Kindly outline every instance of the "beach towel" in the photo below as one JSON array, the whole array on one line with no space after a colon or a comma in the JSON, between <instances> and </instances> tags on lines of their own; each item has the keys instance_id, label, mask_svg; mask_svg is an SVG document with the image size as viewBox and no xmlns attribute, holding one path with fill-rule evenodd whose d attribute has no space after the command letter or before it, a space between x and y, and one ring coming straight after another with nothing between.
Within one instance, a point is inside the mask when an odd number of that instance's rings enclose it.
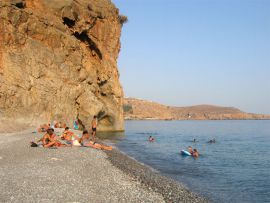
<instances>
[{"instance_id":1,"label":"beach towel","mask_svg":"<svg viewBox=\"0 0 270 203\"><path fill-rule=\"evenodd\" d=\"M74 140L73 142L72 140L72 145L75 146L81 146L81 144L77 141L79 140Z\"/></svg>"}]
</instances>

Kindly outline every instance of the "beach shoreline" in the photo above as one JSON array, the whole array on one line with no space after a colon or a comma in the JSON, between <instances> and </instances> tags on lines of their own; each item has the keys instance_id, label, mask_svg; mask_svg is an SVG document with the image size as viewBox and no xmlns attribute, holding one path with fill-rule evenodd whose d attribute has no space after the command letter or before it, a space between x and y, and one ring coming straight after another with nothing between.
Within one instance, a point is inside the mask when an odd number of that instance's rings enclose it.
<instances>
[{"instance_id":1,"label":"beach shoreline","mask_svg":"<svg viewBox=\"0 0 270 203\"><path fill-rule=\"evenodd\" d=\"M140 163L117 149L106 152L84 147L66 147L55 149L46 149L41 147L33 148L29 147L29 141L35 140L41 136L31 128L18 132L0 134L0 178L2 182L0 189L0 202L16 202L20 201L33 202L128 202L208 202L205 198L199 196L191 192L183 186L163 176L146 165ZM55 129L58 133L63 129ZM72 190L77 195L70 194Z\"/></svg>"},{"instance_id":2,"label":"beach shoreline","mask_svg":"<svg viewBox=\"0 0 270 203\"><path fill-rule=\"evenodd\" d=\"M201 196L193 192L189 189L184 186L180 183L173 180L172 179L161 174L157 171L149 166L142 163L124 153L120 149L115 149L109 152L104 152L107 154L108 158L113 165L134 179L140 182L146 189L150 189L162 195L166 203L167 202L210 202L207 198Z\"/></svg>"}]
</instances>

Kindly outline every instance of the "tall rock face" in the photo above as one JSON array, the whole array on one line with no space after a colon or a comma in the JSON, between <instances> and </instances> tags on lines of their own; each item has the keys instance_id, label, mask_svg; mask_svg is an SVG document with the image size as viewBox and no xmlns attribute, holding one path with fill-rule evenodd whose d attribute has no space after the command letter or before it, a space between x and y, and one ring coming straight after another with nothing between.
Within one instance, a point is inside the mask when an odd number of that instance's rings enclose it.
<instances>
[{"instance_id":1,"label":"tall rock face","mask_svg":"<svg viewBox=\"0 0 270 203\"><path fill-rule=\"evenodd\" d=\"M117 67L117 59L120 49L120 37L122 25L121 17L117 8L108 0L4 0L0 0L0 117L11 117L34 123L46 122L54 120L65 122L70 125L77 118L82 128L89 128L91 119L94 115L98 115L98 129L102 131L110 131L123 130L123 92L119 80L119 75Z\"/></svg>"}]
</instances>

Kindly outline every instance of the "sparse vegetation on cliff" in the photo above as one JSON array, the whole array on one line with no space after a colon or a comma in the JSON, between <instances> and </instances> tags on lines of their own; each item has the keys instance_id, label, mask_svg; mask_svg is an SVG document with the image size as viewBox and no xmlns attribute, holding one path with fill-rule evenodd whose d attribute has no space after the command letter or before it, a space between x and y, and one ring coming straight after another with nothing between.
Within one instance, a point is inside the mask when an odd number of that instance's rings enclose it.
<instances>
[{"instance_id":1,"label":"sparse vegetation on cliff","mask_svg":"<svg viewBox=\"0 0 270 203\"><path fill-rule=\"evenodd\" d=\"M122 25L128 22L128 17L123 15L119 15L118 19L119 19L120 24L122 24Z\"/></svg>"},{"instance_id":2,"label":"sparse vegetation on cliff","mask_svg":"<svg viewBox=\"0 0 270 203\"><path fill-rule=\"evenodd\" d=\"M133 113L132 105L128 104L124 104L123 107L124 112L127 113Z\"/></svg>"}]
</instances>

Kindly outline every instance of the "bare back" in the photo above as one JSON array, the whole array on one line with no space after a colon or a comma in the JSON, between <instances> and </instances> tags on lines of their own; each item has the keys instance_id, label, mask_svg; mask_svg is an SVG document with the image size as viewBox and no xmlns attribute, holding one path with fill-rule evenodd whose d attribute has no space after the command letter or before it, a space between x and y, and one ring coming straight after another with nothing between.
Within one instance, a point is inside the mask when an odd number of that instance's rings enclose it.
<instances>
[{"instance_id":1,"label":"bare back","mask_svg":"<svg viewBox=\"0 0 270 203\"><path fill-rule=\"evenodd\" d=\"M91 123L92 127L92 128L96 128L97 127L97 123L96 119L93 119Z\"/></svg>"}]
</instances>

